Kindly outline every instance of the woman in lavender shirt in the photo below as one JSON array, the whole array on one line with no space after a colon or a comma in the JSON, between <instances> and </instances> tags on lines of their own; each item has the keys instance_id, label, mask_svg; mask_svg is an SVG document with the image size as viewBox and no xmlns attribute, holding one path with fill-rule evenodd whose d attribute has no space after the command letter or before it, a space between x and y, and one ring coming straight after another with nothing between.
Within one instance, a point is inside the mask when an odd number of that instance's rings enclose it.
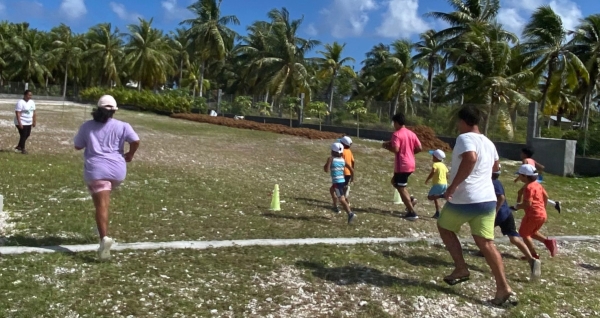
<instances>
[{"instance_id":1,"label":"woman in lavender shirt","mask_svg":"<svg viewBox=\"0 0 600 318\"><path fill-rule=\"evenodd\" d=\"M92 196L96 212L96 223L100 238L100 245L98 251L99 259L105 260L110 258L110 249L113 244L113 240L107 236L108 224L108 212L111 190L119 185L126 178L126 162L131 162L140 142L138 136L129 124L112 118L118 108L115 99L109 95L103 95L98 102L98 108L92 113L93 119L84 123L80 128L74 140L74 145L76 150L84 149L84 179ZM124 142L130 143L129 152L124 153Z\"/></svg>"}]
</instances>

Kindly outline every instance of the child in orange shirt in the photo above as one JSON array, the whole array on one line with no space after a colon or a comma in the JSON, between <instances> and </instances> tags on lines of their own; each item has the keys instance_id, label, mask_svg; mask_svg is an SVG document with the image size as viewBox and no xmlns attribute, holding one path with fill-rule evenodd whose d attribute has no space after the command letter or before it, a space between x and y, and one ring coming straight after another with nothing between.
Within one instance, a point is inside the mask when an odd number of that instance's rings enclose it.
<instances>
[{"instance_id":1,"label":"child in orange shirt","mask_svg":"<svg viewBox=\"0 0 600 318\"><path fill-rule=\"evenodd\" d=\"M534 149L530 147L522 148L521 153L522 164L528 164L534 166L538 173L538 179L537 181L541 183L541 174L545 168L544 166L535 161L532 157L534 153ZM548 199L548 203L554 206L556 210L560 213L561 211L561 207L560 202ZM523 188L521 188L518 193L517 202L521 202L523 195ZM515 182L519 181L519 177L515 178Z\"/></svg>"},{"instance_id":2,"label":"child in orange shirt","mask_svg":"<svg viewBox=\"0 0 600 318\"><path fill-rule=\"evenodd\" d=\"M539 259L539 255L536 253L532 238L544 243L553 258L557 252L557 244L555 239L549 239L541 234L539 231L547 220L547 216L545 207L548 199L548 195L541 184L537 182L538 177L538 173L535 167L529 164L523 164L518 171L519 176L519 180L526 184L523 188L523 202L518 204L512 208L514 210L525 209L525 215L522 220L519 230L519 234L523 239L533 257Z\"/></svg>"}]
</instances>

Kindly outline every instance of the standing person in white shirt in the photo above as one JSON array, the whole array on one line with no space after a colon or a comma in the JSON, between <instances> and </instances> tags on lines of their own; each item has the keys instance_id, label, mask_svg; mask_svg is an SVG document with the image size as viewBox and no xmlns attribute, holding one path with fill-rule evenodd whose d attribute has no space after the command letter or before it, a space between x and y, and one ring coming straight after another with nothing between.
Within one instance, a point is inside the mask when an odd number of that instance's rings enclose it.
<instances>
[{"instance_id":1,"label":"standing person in white shirt","mask_svg":"<svg viewBox=\"0 0 600 318\"><path fill-rule=\"evenodd\" d=\"M446 203L438 220L438 228L440 235L454 262L455 268L453 272L444 278L445 282L452 285L468 280L470 275L457 234L465 223L469 224L473 239L483 254L491 270L496 282L496 292L491 304L499 306L508 301L513 292L507 282L501 257L494 244L494 232L497 198L491 177L492 173L499 170L499 157L494 144L487 137L480 133L478 126L482 116L478 108L471 106L465 106L458 113L458 127L460 134L457 138L452 157L452 165L450 183L445 193Z\"/></svg>"},{"instance_id":2,"label":"standing person in white shirt","mask_svg":"<svg viewBox=\"0 0 600 318\"><path fill-rule=\"evenodd\" d=\"M26 90L22 99L17 102L15 109L15 116L14 123L18 130L20 137L19 142L15 150L24 154L28 154L25 148L25 144L31 133L32 127L36 127L36 107L34 102L32 99L32 93L30 90Z\"/></svg>"}]
</instances>

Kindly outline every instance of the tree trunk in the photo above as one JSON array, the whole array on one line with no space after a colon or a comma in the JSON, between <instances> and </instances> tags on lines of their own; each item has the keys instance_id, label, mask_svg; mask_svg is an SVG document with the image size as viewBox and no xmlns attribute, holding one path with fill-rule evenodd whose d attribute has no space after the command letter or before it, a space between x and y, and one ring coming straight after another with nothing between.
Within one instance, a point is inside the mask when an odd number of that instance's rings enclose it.
<instances>
[{"instance_id":1,"label":"tree trunk","mask_svg":"<svg viewBox=\"0 0 600 318\"><path fill-rule=\"evenodd\" d=\"M554 124L554 126L559 127L561 127L562 120L564 113L564 109L561 105L558 109L556 116L556 120Z\"/></svg>"},{"instance_id":2,"label":"tree trunk","mask_svg":"<svg viewBox=\"0 0 600 318\"><path fill-rule=\"evenodd\" d=\"M548 71L548 75L542 93L542 95L540 103L540 111L543 117L544 114L543 114L545 107L547 96L548 91L551 83L551 79L553 74L553 69L552 64L554 60L554 59L555 58L551 59Z\"/></svg>"},{"instance_id":3,"label":"tree trunk","mask_svg":"<svg viewBox=\"0 0 600 318\"><path fill-rule=\"evenodd\" d=\"M178 88L181 88L181 84L183 73L183 59L181 59L180 64L180 69L179 80L177 84L178 84Z\"/></svg>"},{"instance_id":4,"label":"tree trunk","mask_svg":"<svg viewBox=\"0 0 600 318\"><path fill-rule=\"evenodd\" d=\"M488 134L489 127L490 121L490 119L492 116L493 102L490 102L490 104L488 108L488 113L487 113L485 121L484 134L486 137Z\"/></svg>"},{"instance_id":5,"label":"tree trunk","mask_svg":"<svg viewBox=\"0 0 600 318\"><path fill-rule=\"evenodd\" d=\"M428 75L427 79L429 84L428 87L428 107L431 111L432 101L432 80L433 76L434 66L433 62L430 60L428 71Z\"/></svg>"},{"instance_id":6,"label":"tree trunk","mask_svg":"<svg viewBox=\"0 0 600 318\"><path fill-rule=\"evenodd\" d=\"M390 118L394 116L396 114L400 96L400 92L398 92L395 99L391 111L392 109L391 115L390 113Z\"/></svg>"},{"instance_id":7,"label":"tree trunk","mask_svg":"<svg viewBox=\"0 0 600 318\"><path fill-rule=\"evenodd\" d=\"M336 75L337 72L335 70L333 74L328 88L329 100L329 105L328 109L329 113L327 117L327 124L331 125L332 120L333 100L334 86L334 82Z\"/></svg>"},{"instance_id":8,"label":"tree trunk","mask_svg":"<svg viewBox=\"0 0 600 318\"><path fill-rule=\"evenodd\" d=\"M63 95L62 93L63 101L66 97L67 87L68 73L68 69L69 63L67 62L65 66L65 73L64 80Z\"/></svg>"},{"instance_id":9,"label":"tree trunk","mask_svg":"<svg viewBox=\"0 0 600 318\"><path fill-rule=\"evenodd\" d=\"M201 70L199 86L199 97L203 97L203 84L205 68L205 61L203 61L201 66Z\"/></svg>"},{"instance_id":10,"label":"tree trunk","mask_svg":"<svg viewBox=\"0 0 600 318\"><path fill-rule=\"evenodd\" d=\"M266 104L268 101L269 95L269 91L267 89L264 101Z\"/></svg>"}]
</instances>

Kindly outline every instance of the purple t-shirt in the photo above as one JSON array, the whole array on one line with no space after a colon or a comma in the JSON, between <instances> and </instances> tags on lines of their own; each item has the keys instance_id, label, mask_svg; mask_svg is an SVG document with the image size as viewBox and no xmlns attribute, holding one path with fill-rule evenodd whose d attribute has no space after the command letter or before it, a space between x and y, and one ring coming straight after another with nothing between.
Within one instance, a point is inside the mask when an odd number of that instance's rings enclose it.
<instances>
[{"instance_id":1,"label":"purple t-shirt","mask_svg":"<svg viewBox=\"0 0 600 318\"><path fill-rule=\"evenodd\" d=\"M114 119L110 119L104 124L91 120L84 123L80 128L74 140L75 147L80 148L84 148L84 178L86 182L97 180L103 180L124 181L126 174L126 163L123 155L125 142L131 143L139 140L138 136L133 129L130 124Z\"/></svg>"}]
</instances>

